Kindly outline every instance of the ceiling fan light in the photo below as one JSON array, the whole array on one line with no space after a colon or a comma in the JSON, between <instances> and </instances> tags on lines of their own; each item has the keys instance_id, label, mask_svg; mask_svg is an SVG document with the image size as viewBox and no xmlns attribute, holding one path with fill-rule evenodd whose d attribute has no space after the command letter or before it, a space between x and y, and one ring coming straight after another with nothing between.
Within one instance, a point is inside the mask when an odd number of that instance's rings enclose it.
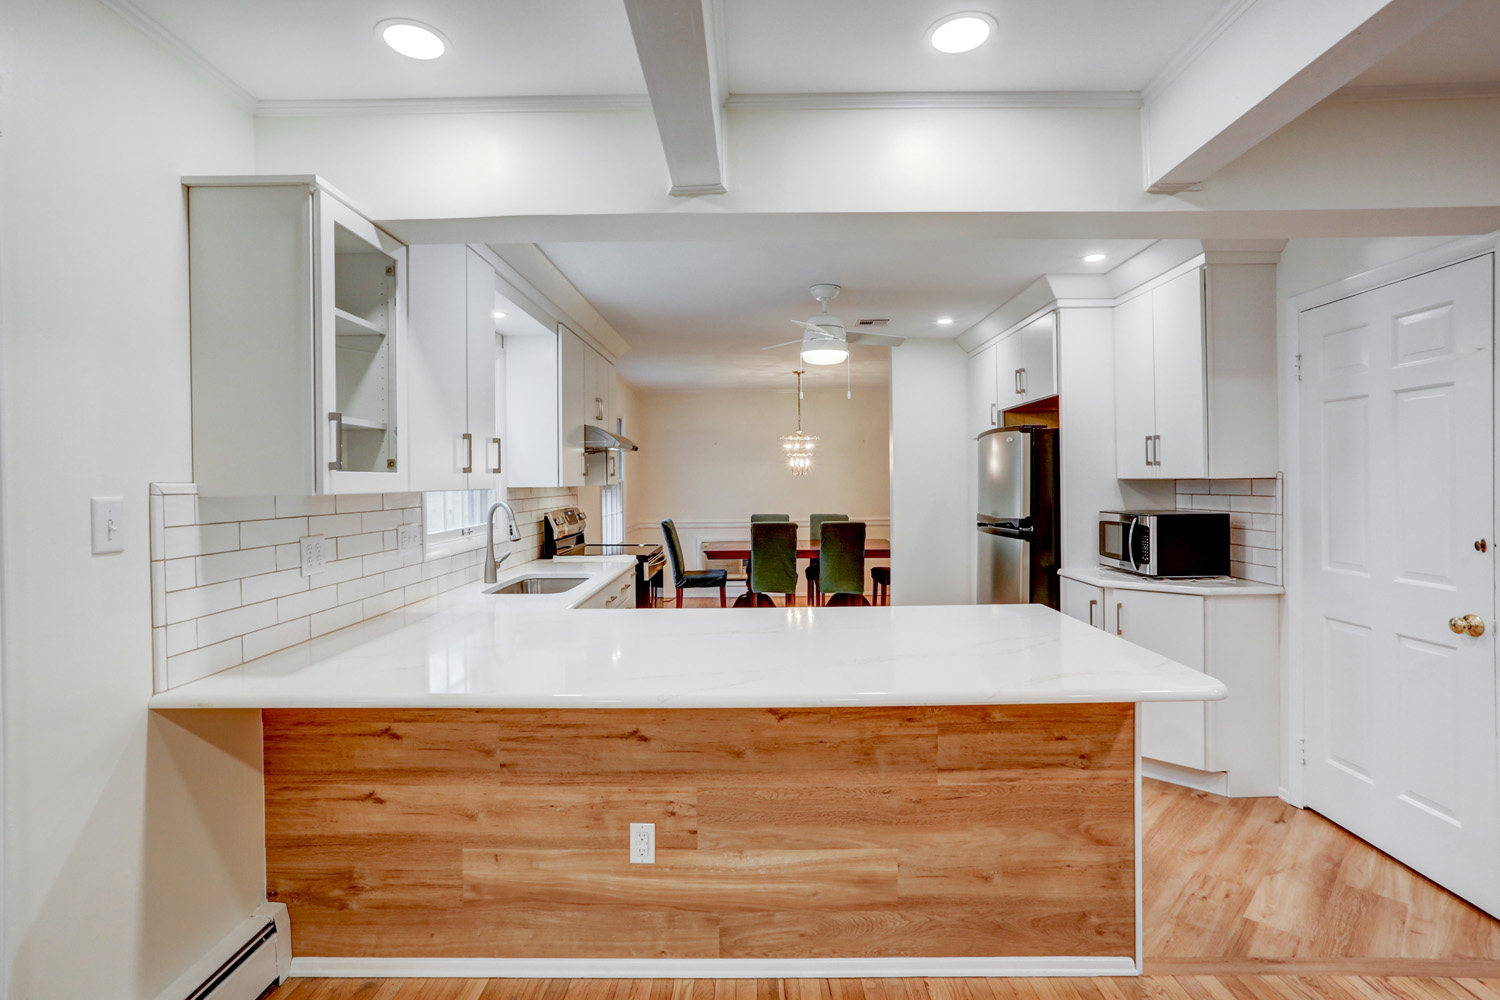
<instances>
[{"instance_id":1,"label":"ceiling fan light","mask_svg":"<svg viewBox=\"0 0 1500 1000\"><path fill-rule=\"evenodd\" d=\"M833 365L842 363L848 358L848 351L846 347L821 344L817 346L804 346L801 353L801 357L804 362L814 365Z\"/></svg>"}]
</instances>

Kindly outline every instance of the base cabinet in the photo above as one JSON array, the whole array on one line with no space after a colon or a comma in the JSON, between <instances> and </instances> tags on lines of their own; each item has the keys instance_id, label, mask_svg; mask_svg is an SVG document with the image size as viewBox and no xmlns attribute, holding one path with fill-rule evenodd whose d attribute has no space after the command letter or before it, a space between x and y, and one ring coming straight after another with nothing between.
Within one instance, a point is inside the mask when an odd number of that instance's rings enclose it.
<instances>
[{"instance_id":1,"label":"base cabinet","mask_svg":"<svg viewBox=\"0 0 1500 1000\"><path fill-rule=\"evenodd\" d=\"M1209 597L1097 586L1064 577L1061 581L1063 612L1225 682L1230 694L1220 702L1151 703L1142 706L1141 755L1146 758L1203 772L1223 772L1230 796L1275 795L1279 784L1279 683L1278 678L1279 598L1273 595Z\"/></svg>"},{"instance_id":2,"label":"base cabinet","mask_svg":"<svg viewBox=\"0 0 1500 1000\"><path fill-rule=\"evenodd\" d=\"M578 608L589 609L623 609L636 607L635 598L635 584L634 571L623 574L612 580L596 594L577 605Z\"/></svg>"}]
</instances>

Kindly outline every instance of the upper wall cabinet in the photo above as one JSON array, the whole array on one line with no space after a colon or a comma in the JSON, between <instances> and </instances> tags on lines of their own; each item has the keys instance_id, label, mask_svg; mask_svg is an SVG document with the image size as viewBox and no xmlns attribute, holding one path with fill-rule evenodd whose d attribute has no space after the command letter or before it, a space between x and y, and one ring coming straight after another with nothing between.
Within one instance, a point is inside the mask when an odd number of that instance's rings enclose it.
<instances>
[{"instance_id":1,"label":"upper wall cabinet","mask_svg":"<svg viewBox=\"0 0 1500 1000\"><path fill-rule=\"evenodd\" d=\"M188 178L193 449L193 477L203 495L297 495L406 491L408 486L398 364L403 341L405 247L360 215L317 177Z\"/></svg>"},{"instance_id":2,"label":"upper wall cabinet","mask_svg":"<svg viewBox=\"0 0 1500 1000\"><path fill-rule=\"evenodd\" d=\"M562 487L605 484L620 481L620 463L586 453L586 424L612 431L616 430L615 369L611 362L563 324L558 325L553 335L506 336L505 341L505 424L513 430L510 436L511 461L507 482L518 487Z\"/></svg>"},{"instance_id":3,"label":"upper wall cabinet","mask_svg":"<svg viewBox=\"0 0 1500 1000\"><path fill-rule=\"evenodd\" d=\"M412 490L433 491L491 488L502 469L504 445L496 429L496 397L495 272L474 250L462 245L429 245L409 248L409 311L405 370L410 404L408 442Z\"/></svg>"},{"instance_id":4,"label":"upper wall cabinet","mask_svg":"<svg viewBox=\"0 0 1500 1000\"><path fill-rule=\"evenodd\" d=\"M1115 384L1117 476L1122 479L1259 478L1277 475L1278 439L1275 373L1275 265L1266 264L1211 264L1189 270L1127 299L1115 307Z\"/></svg>"},{"instance_id":5,"label":"upper wall cabinet","mask_svg":"<svg viewBox=\"0 0 1500 1000\"><path fill-rule=\"evenodd\" d=\"M1004 411L1057 395L1057 314L1055 310L1037 318L1025 326L1006 335L969 359L969 428L971 436L1004 424Z\"/></svg>"}]
</instances>

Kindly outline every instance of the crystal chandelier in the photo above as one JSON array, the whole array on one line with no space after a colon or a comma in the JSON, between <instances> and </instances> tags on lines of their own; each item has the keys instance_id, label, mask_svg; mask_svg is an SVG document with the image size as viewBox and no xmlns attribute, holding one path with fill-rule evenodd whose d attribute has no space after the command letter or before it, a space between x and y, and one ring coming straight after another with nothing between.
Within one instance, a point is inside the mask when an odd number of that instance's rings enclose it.
<instances>
[{"instance_id":1,"label":"crystal chandelier","mask_svg":"<svg viewBox=\"0 0 1500 1000\"><path fill-rule=\"evenodd\" d=\"M802 392L801 379L804 371L795 371L797 379L797 429L794 433L781 437L789 471L796 476L806 476L812 465L814 447L819 437L803 432L801 425L801 410Z\"/></svg>"}]
</instances>

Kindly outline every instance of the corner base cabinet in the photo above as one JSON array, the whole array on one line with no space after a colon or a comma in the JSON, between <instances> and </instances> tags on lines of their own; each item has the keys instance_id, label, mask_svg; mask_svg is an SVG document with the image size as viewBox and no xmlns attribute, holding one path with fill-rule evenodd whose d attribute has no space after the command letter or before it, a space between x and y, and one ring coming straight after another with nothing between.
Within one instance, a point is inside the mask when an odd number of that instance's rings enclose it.
<instances>
[{"instance_id":1,"label":"corner base cabinet","mask_svg":"<svg viewBox=\"0 0 1500 1000\"><path fill-rule=\"evenodd\" d=\"M1226 700L1212 702L1154 702L1141 706L1141 757L1206 774L1191 785L1218 788L1235 797L1276 795L1279 787L1279 596L1248 587L1249 595L1235 596L1232 588L1222 597L1141 589L1147 582L1128 587L1095 586L1099 579L1086 572L1089 582L1069 577L1066 569L1060 579L1062 612L1224 682L1230 691Z\"/></svg>"},{"instance_id":2,"label":"corner base cabinet","mask_svg":"<svg viewBox=\"0 0 1500 1000\"><path fill-rule=\"evenodd\" d=\"M265 177L184 178L188 198L194 479L203 495L315 494L401 492L408 488L398 364L405 309L405 247L374 225L318 177Z\"/></svg>"}]
</instances>

